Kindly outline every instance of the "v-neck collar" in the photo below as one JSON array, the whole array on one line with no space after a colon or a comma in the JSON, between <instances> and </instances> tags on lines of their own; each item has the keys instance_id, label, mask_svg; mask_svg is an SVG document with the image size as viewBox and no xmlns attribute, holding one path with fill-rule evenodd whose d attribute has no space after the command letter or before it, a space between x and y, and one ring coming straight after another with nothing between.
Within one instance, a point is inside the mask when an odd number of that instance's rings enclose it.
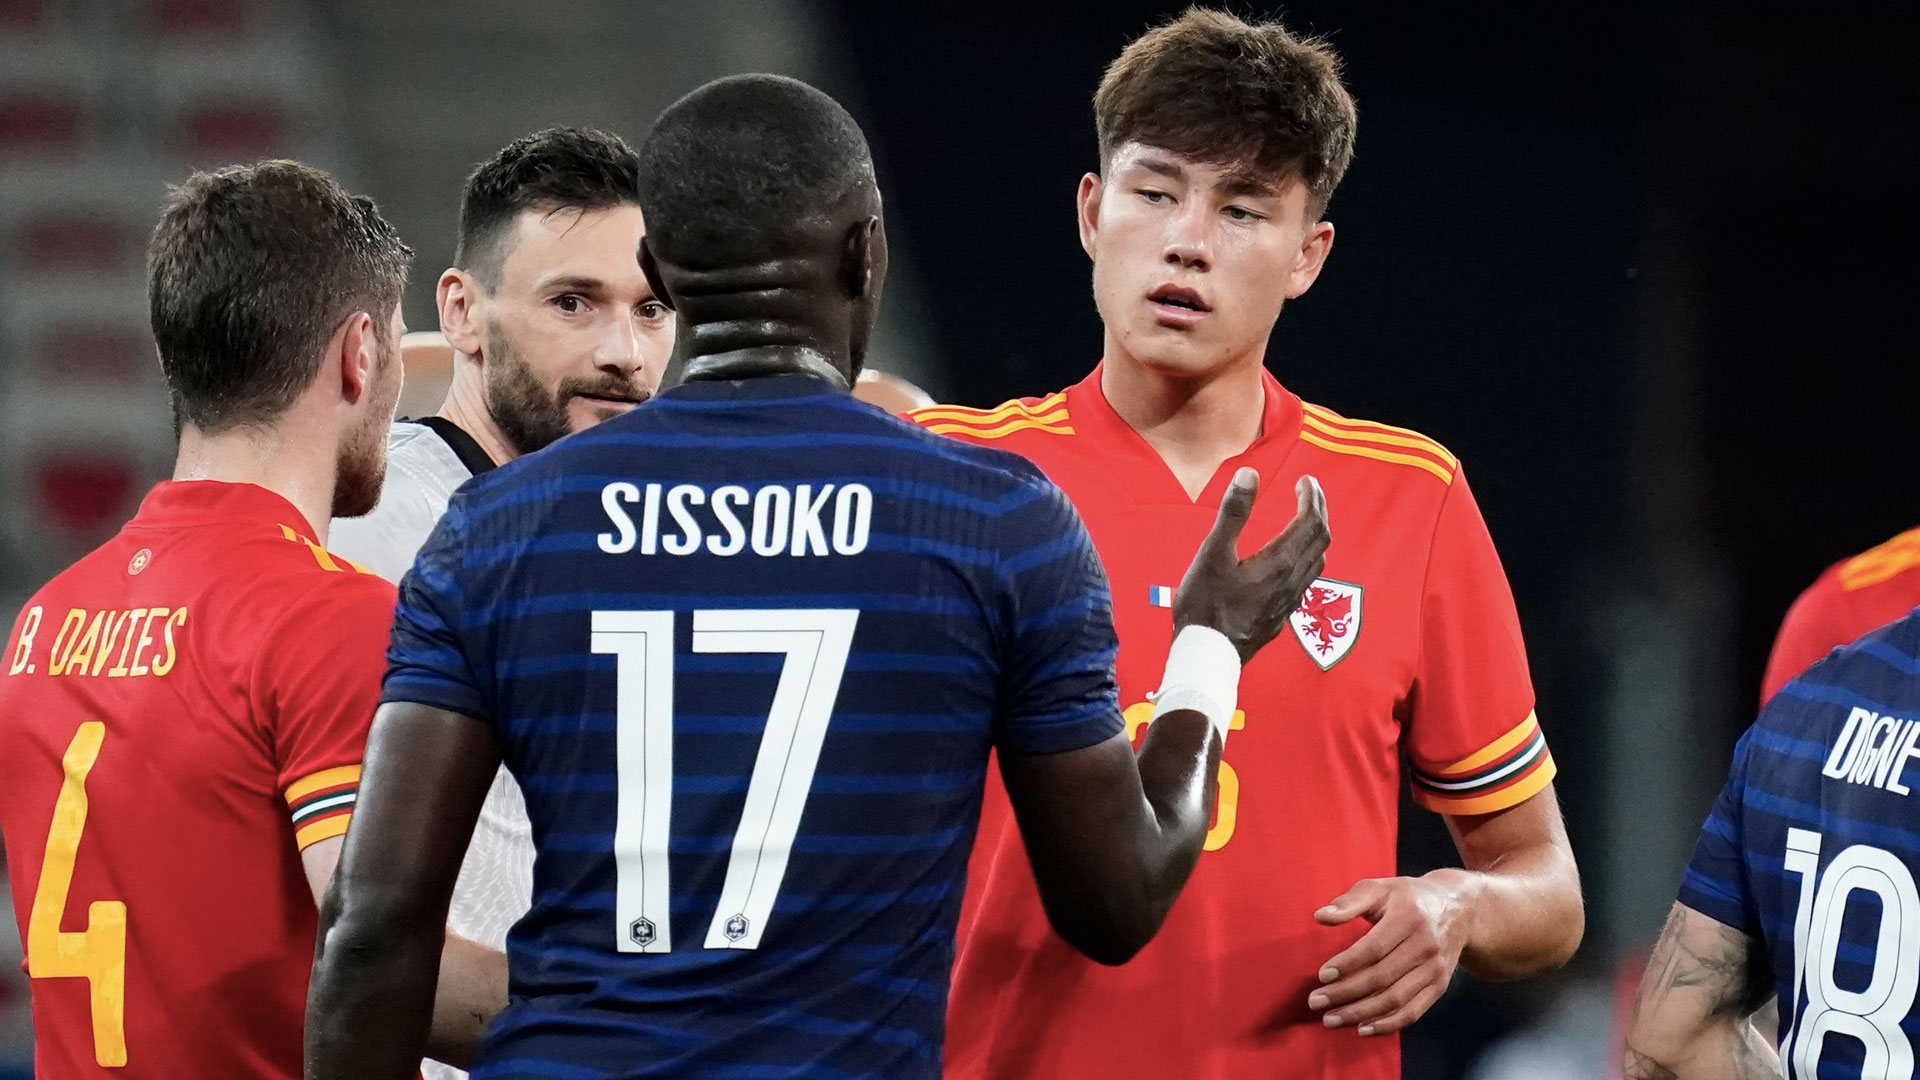
<instances>
[{"instance_id":1,"label":"v-neck collar","mask_svg":"<svg viewBox=\"0 0 1920 1080\"><path fill-rule=\"evenodd\" d=\"M1263 367L1260 374L1264 401L1260 434L1246 449L1220 463L1198 497L1192 498L1160 454L1111 406L1102 389L1103 360L1085 379L1066 390L1068 413L1076 430L1132 460L1128 485L1137 485L1138 500L1147 503L1218 507L1234 472L1242 466L1253 466L1260 474L1262 490L1268 488L1295 444L1302 424L1302 406L1299 398L1286 389ZM1116 459L1115 468L1128 467Z\"/></svg>"}]
</instances>

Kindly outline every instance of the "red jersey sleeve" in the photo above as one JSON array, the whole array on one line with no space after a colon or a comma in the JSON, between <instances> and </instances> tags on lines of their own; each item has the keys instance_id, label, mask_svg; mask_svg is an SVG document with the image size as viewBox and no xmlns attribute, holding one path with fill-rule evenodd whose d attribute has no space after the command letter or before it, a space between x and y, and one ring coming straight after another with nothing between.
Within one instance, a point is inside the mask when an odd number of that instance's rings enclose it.
<instances>
[{"instance_id":1,"label":"red jersey sleeve","mask_svg":"<svg viewBox=\"0 0 1920 1080\"><path fill-rule=\"evenodd\" d=\"M1404 739L1416 801L1436 812L1451 815L1485 814L1515 806L1536 794L1552 780L1556 770L1534 712L1534 697L1523 640L1510 588L1483 519L1463 474L1456 473L1442 504L1431 545L1421 603L1418 667Z\"/></svg>"},{"instance_id":2,"label":"red jersey sleeve","mask_svg":"<svg viewBox=\"0 0 1920 1080\"><path fill-rule=\"evenodd\" d=\"M329 576L289 604L263 634L251 694L277 769L277 782L288 803L299 849L345 833L354 802L370 723L378 703L396 591L393 585L372 575L348 572Z\"/></svg>"}]
</instances>

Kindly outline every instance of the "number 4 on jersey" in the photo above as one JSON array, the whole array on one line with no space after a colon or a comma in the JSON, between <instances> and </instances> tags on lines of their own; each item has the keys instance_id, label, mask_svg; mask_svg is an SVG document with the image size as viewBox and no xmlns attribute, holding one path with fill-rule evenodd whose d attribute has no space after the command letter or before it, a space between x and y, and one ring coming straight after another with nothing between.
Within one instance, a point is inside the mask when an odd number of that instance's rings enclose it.
<instances>
[{"instance_id":1,"label":"number 4 on jersey","mask_svg":"<svg viewBox=\"0 0 1920 1080\"><path fill-rule=\"evenodd\" d=\"M710 949L757 949L784 876L851 647L858 611L844 609L699 610L693 613L692 649L698 653L779 653L785 656L747 792L719 902L703 945ZM668 855L672 798L673 611L595 611L592 616L591 651L617 656L616 725L617 819L613 844L616 867L616 948L629 953L663 953L671 951Z\"/></svg>"}]
</instances>

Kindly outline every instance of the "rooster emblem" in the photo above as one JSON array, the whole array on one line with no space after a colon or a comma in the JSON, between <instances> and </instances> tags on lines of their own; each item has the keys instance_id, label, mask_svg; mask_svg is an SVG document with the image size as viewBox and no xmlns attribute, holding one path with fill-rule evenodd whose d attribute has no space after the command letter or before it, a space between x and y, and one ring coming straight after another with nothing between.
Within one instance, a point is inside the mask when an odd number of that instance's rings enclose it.
<instances>
[{"instance_id":1,"label":"rooster emblem","mask_svg":"<svg viewBox=\"0 0 1920 1080\"><path fill-rule=\"evenodd\" d=\"M1290 621L1297 637L1309 656L1324 671L1335 664L1351 649L1359 630L1363 589L1360 585L1321 578L1306 589L1299 606L1291 616Z\"/></svg>"}]
</instances>

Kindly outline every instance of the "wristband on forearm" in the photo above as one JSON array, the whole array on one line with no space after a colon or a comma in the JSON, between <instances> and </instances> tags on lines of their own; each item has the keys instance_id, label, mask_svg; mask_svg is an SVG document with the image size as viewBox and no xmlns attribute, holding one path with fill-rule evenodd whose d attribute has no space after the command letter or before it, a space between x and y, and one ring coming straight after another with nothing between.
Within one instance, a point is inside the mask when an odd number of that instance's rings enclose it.
<instances>
[{"instance_id":1,"label":"wristband on forearm","mask_svg":"<svg viewBox=\"0 0 1920 1080\"><path fill-rule=\"evenodd\" d=\"M1192 710L1204 715L1224 740L1237 703L1238 684L1242 666L1238 651L1225 635L1209 627L1189 624L1179 630L1170 648L1160 689L1149 697L1154 703L1153 719L1174 710Z\"/></svg>"}]
</instances>

